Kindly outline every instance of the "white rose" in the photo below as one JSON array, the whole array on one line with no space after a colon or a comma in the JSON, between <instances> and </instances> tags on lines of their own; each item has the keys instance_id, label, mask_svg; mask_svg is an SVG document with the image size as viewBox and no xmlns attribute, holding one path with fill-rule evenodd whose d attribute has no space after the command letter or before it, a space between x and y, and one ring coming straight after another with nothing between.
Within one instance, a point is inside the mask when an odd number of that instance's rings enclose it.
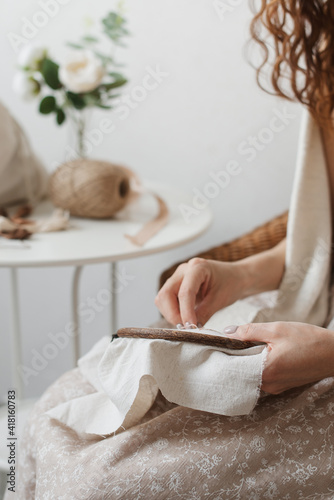
<instances>
[{"instance_id":1,"label":"white rose","mask_svg":"<svg viewBox=\"0 0 334 500\"><path fill-rule=\"evenodd\" d=\"M69 58L65 65L61 65L59 71L59 78L63 85L69 90L75 93L83 93L92 91L100 85L104 75L104 69L100 60L90 51L75 51Z\"/></svg>"},{"instance_id":2,"label":"white rose","mask_svg":"<svg viewBox=\"0 0 334 500\"><path fill-rule=\"evenodd\" d=\"M26 100L30 100L36 96L40 92L40 87L39 83L26 73L20 71L15 74L13 82L13 88L16 93L22 98Z\"/></svg>"},{"instance_id":3,"label":"white rose","mask_svg":"<svg viewBox=\"0 0 334 500\"><path fill-rule=\"evenodd\" d=\"M33 70L37 70L41 61L45 58L47 54L47 50L43 47L37 45L31 44L27 44L29 45L24 46L20 52L18 58L18 63L20 67L24 68L28 68Z\"/></svg>"}]
</instances>

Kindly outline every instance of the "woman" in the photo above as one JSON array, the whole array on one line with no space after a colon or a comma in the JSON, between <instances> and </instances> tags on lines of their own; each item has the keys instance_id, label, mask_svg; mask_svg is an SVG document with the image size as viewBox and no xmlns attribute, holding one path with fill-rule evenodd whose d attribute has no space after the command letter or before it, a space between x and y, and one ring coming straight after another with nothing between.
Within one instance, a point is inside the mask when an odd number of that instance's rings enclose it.
<instances>
[{"instance_id":1,"label":"woman","mask_svg":"<svg viewBox=\"0 0 334 500\"><path fill-rule=\"evenodd\" d=\"M271 1L262 0L260 10L252 21L251 31L254 39L260 43L265 53L264 61L257 74L260 81L262 68L269 62L269 52L260 35L261 28L266 28L273 37L275 45L275 58L272 69L271 82L276 93L283 97L294 97L307 106L321 127L330 183L332 216L334 222L334 130L332 117L334 106L334 2L320 0L316 1L296 0ZM278 288L284 272L286 246L284 241L272 250L234 264L196 259L180 266L172 277L160 291L156 299L156 304L166 319L172 324L199 323L203 324L217 311L242 298ZM309 325L282 324L252 324L239 327L233 334L233 338L267 342L271 348L263 374L263 391L275 394L334 375L334 336L332 332ZM290 78L290 89L283 83L288 71ZM293 24L287 28L288 20Z\"/></svg>"},{"instance_id":2,"label":"woman","mask_svg":"<svg viewBox=\"0 0 334 500\"><path fill-rule=\"evenodd\" d=\"M249 416L225 417L172 405L160 395L140 424L114 436L83 439L62 425L53 422L42 413L62 402L95 391L78 370L66 374L47 391L36 407L21 452L21 473L18 483L18 498L115 499L154 498L207 499L334 499L333 461L334 451L334 331L321 325L285 321L283 316L280 322L256 323L230 327L227 332L235 339L262 341L270 346L263 373L262 388L267 394ZM260 28L265 28L274 41L275 55L272 65L272 84L277 94L300 101L308 108L321 128L331 193L332 221L334 213L334 130L332 126L334 103L334 3L330 0L263 0L252 24L252 35L265 51L265 63L270 61ZM157 306L170 323L204 323L216 312L240 299L278 288L285 276L286 241L271 250L233 264L195 259L181 265L160 291L156 299ZM302 290L306 298L310 290ZM289 86L285 77L289 73Z\"/></svg>"}]
</instances>

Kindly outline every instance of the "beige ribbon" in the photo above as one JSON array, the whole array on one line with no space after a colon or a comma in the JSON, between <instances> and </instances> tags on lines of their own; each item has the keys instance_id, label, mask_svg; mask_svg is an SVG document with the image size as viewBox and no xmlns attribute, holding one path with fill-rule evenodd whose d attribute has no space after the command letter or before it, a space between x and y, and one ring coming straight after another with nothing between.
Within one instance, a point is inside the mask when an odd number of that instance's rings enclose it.
<instances>
[{"instance_id":1,"label":"beige ribbon","mask_svg":"<svg viewBox=\"0 0 334 500\"><path fill-rule=\"evenodd\" d=\"M144 226L134 235L125 234L125 237L137 246L142 246L155 235L164 227L166 226L169 220L169 210L164 200L154 192L144 187L139 178L132 170L122 166L122 168L129 177L130 187L131 191L127 203L129 204L137 200L140 195L149 194L155 198L158 204L158 214L151 220L144 224Z\"/></svg>"},{"instance_id":2,"label":"beige ribbon","mask_svg":"<svg viewBox=\"0 0 334 500\"><path fill-rule=\"evenodd\" d=\"M147 223L138 231L136 235L130 236L132 235L125 234L125 237L129 239L132 243L138 246L142 246L150 239L156 234L168 223L169 217L169 212L165 202L156 194L152 193L156 199L158 203L159 209L157 216Z\"/></svg>"}]
</instances>

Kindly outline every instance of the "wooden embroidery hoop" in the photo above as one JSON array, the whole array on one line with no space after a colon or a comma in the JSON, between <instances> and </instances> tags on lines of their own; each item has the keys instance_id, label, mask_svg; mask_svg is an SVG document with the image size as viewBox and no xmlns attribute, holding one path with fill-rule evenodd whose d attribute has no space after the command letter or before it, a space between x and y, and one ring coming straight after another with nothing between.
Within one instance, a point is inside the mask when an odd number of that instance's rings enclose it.
<instances>
[{"instance_id":1,"label":"wooden embroidery hoop","mask_svg":"<svg viewBox=\"0 0 334 500\"><path fill-rule=\"evenodd\" d=\"M262 343L256 343L249 341L243 341L236 339L224 337L218 335L214 335L202 333L179 330L159 328L120 328L116 334L112 336L112 340L120 338L132 338L155 339L193 343L220 348L224 348L234 350L240 350L266 344Z\"/></svg>"}]
</instances>

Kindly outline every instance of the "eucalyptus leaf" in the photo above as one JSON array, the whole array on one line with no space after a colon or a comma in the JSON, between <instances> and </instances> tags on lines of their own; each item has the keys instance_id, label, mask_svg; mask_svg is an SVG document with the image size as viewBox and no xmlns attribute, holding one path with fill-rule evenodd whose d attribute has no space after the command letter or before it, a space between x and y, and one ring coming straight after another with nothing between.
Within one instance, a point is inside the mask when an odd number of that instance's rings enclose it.
<instances>
[{"instance_id":1,"label":"eucalyptus leaf","mask_svg":"<svg viewBox=\"0 0 334 500\"><path fill-rule=\"evenodd\" d=\"M69 101L70 101L74 108L80 110L85 108L86 107L86 103L84 99L81 95L68 91L67 90L66 94Z\"/></svg>"},{"instance_id":2,"label":"eucalyptus leaf","mask_svg":"<svg viewBox=\"0 0 334 500\"><path fill-rule=\"evenodd\" d=\"M62 87L62 85L59 79L58 73L59 71L59 66L51 60L47 58L45 58L42 63L41 68L41 74L43 75L45 82L48 86L54 90L56 90Z\"/></svg>"},{"instance_id":3,"label":"eucalyptus leaf","mask_svg":"<svg viewBox=\"0 0 334 500\"><path fill-rule=\"evenodd\" d=\"M97 43L100 41L97 38L90 35L86 35L82 37L82 40L87 43L93 43L91 44Z\"/></svg>"},{"instance_id":4,"label":"eucalyptus leaf","mask_svg":"<svg viewBox=\"0 0 334 500\"><path fill-rule=\"evenodd\" d=\"M72 48L80 50L86 48L82 45L77 43L71 42L67 42L66 45Z\"/></svg>"},{"instance_id":5,"label":"eucalyptus leaf","mask_svg":"<svg viewBox=\"0 0 334 500\"><path fill-rule=\"evenodd\" d=\"M66 119L66 115L64 111L60 108L58 108L56 113L56 120L58 125L62 125Z\"/></svg>"},{"instance_id":6,"label":"eucalyptus leaf","mask_svg":"<svg viewBox=\"0 0 334 500\"><path fill-rule=\"evenodd\" d=\"M119 44L122 37L128 35L129 33L125 27L126 21L120 14L114 12L110 12L102 21L104 28L104 32L114 43Z\"/></svg>"},{"instance_id":7,"label":"eucalyptus leaf","mask_svg":"<svg viewBox=\"0 0 334 500\"><path fill-rule=\"evenodd\" d=\"M101 103L95 105L98 106L96 107L103 109L108 110L112 109L112 107L104 104L99 104Z\"/></svg>"},{"instance_id":8,"label":"eucalyptus leaf","mask_svg":"<svg viewBox=\"0 0 334 500\"><path fill-rule=\"evenodd\" d=\"M107 56L95 50L94 49L94 54L99 58L100 58L103 64L109 64L113 63L113 59L109 56Z\"/></svg>"},{"instance_id":9,"label":"eucalyptus leaf","mask_svg":"<svg viewBox=\"0 0 334 500\"><path fill-rule=\"evenodd\" d=\"M111 90L122 86L126 84L127 82L127 80L123 78L122 80L117 80L114 82L106 84L102 84L101 87L105 89L106 91L110 91Z\"/></svg>"},{"instance_id":10,"label":"eucalyptus leaf","mask_svg":"<svg viewBox=\"0 0 334 500\"><path fill-rule=\"evenodd\" d=\"M40 113L45 114L49 114L55 111L56 109L56 100L54 96L45 96L40 103L39 108Z\"/></svg>"},{"instance_id":11,"label":"eucalyptus leaf","mask_svg":"<svg viewBox=\"0 0 334 500\"><path fill-rule=\"evenodd\" d=\"M90 94L86 94L84 97L85 104L88 106L97 106L100 101L100 96L95 96Z\"/></svg>"},{"instance_id":12,"label":"eucalyptus leaf","mask_svg":"<svg viewBox=\"0 0 334 500\"><path fill-rule=\"evenodd\" d=\"M89 92L84 95L93 96L97 98L100 98L100 87L98 87Z\"/></svg>"},{"instance_id":13,"label":"eucalyptus leaf","mask_svg":"<svg viewBox=\"0 0 334 500\"><path fill-rule=\"evenodd\" d=\"M109 72L108 75L114 78L116 82L117 81L120 80L124 80L124 76L121 74L117 72Z\"/></svg>"},{"instance_id":14,"label":"eucalyptus leaf","mask_svg":"<svg viewBox=\"0 0 334 500\"><path fill-rule=\"evenodd\" d=\"M121 97L122 94L108 94L108 99L113 99Z\"/></svg>"}]
</instances>

